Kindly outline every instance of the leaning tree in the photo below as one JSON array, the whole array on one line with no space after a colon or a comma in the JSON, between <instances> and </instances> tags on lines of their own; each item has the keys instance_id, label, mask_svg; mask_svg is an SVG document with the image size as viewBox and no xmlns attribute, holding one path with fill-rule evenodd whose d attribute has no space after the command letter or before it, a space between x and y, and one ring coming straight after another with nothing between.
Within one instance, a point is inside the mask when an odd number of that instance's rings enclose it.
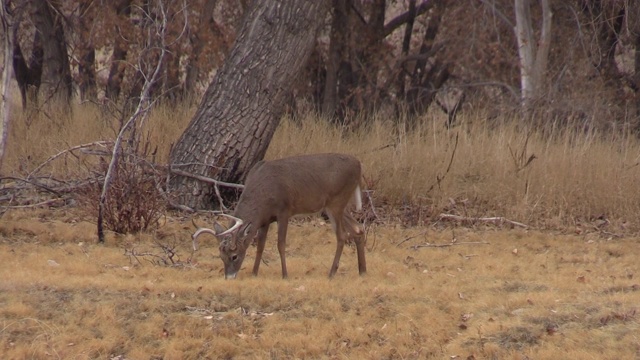
<instances>
[{"instance_id":1,"label":"leaning tree","mask_svg":"<svg viewBox=\"0 0 640 360\"><path fill-rule=\"evenodd\" d=\"M254 164L263 158L284 110L284 105L297 75L304 66L315 45L316 32L325 19L329 6L329 1L285 0L255 0L249 9L234 45L224 64L208 88L192 120L172 150L170 159L173 176L168 184L178 202L193 208L212 208L215 190L212 184L200 182L196 177L204 176L231 183L241 182Z\"/></svg>"}]
</instances>

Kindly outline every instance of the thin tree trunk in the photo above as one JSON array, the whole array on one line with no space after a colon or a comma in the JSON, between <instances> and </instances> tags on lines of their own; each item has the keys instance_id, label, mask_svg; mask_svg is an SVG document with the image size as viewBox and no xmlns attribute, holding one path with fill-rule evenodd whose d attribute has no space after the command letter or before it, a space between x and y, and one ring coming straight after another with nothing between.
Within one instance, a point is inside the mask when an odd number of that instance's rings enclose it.
<instances>
[{"instance_id":1,"label":"thin tree trunk","mask_svg":"<svg viewBox=\"0 0 640 360\"><path fill-rule=\"evenodd\" d=\"M1 98L0 111L0 171L2 168L9 123L9 98L10 92L9 87L11 76L11 72L13 61L13 52L14 48L13 39L13 20L7 3L3 1L0 5L0 24L3 31L3 52L4 56L2 76L0 84L0 94Z\"/></svg>"},{"instance_id":2,"label":"thin tree trunk","mask_svg":"<svg viewBox=\"0 0 640 360\"><path fill-rule=\"evenodd\" d=\"M522 105L525 110L530 110L533 104L541 95L548 59L551 37L552 13L550 9L549 0L541 0L542 14L542 20L540 40L535 39L533 30L530 7L530 0L515 0L515 5L516 25L514 30L516 35L518 46L518 51L520 63L521 97Z\"/></svg>"},{"instance_id":3,"label":"thin tree trunk","mask_svg":"<svg viewBox=\"0 0 640 360\"><path fill-rule=\"evenodd\" d=\"M201 103L191 122L173 149L170 158L172 167L195 174L209 176L225 182L241 182L255 163L263 158L283 111L283 106L290 91L295 78L305 64L314 47L317 28L323 23L330 1L282 0L255 0L245 18L238 37L225 63L207 90ZM180 203L195 208L211 208L215 197L213 187L188 177L176 176L170 180L170 186Z\"/></svg>"},{"instance_id":4,"label":"thin tree trunk","mask_svg":"<svg viewBox=\"0 0 640 360\"><path fill-rule=\"evenodd\" d=\"M105 92L105 96L112 101L117 102L120 92L125 73L126 66L124 61L126 58L128 50L128 46L120 33L123 30L119 30L115 40L113 52L111 58L111 63ZM131 12L131 4L132 0L123 0L115 5L117 15L128 18Z\"/></svg>"},{"instance_id":5,"label":"thin tree trunk","mask_svg":"<svg viewBox=\"0 0 640 360\"><path fill-rule=\"evenodd\" d=\"M334 117L338 102L338 85L340 77L339 74L341 62L346 60L346 56L349 13L352 4L351 0L333 0L333 14L328 55L325 84L323 94L321 110L323 115L329 119Z\"/></svg>"},{"instance_id":6,"label":"thin tree trunk","mask_svg":"<svg viewBox=\"0 0 640 360\"><path fill-rule=\"evenodd\" d=\"M81 99L94 101L97 100L97 89L95 63L95 49L92 43L92 36L91 25L95 19L87 10L92 6L93 2L83 2L80 6L79 11L80 17L79 22L80 30L83 36L79 36L78 51L78 71L79 75L78 86Z\"/></svg>"},{"instance_id":7,"label":"thin tree trunk","mask_svg":"<svg viewBox=\"0 0 640 360\"><path fill-rule=\"evenodd\" d=\"M402 46L402 54L404 57L408 56L410 48L411 39L413 32L413 28L414 22L416 15L416 0L409 0L409 9L408 11L409 17L406 23ZM405 83L406 73L404 70L404 66L401 66L398 75L398 84L397 95L398 99L405 99Z\"/></svg>"},{"instance_id":8,"label":"thin tree trunk","mask_svg":"<svg viewBox=\"0 0 640 360\"><path fill-rule=\"evenodd\" d=\"M199 18L189 35L189 41L191 44L191 52L188 54L189 58L185 68L186 76L185 74L184 94L186 98L190 98L195 93L196 85L200 75L200 70L199 59L204 47L204 42L201 34L208 30L207 24L209 19L212 19L213 13L217 0L206 0L200 12Z\"/></svg>"}]
</instances>

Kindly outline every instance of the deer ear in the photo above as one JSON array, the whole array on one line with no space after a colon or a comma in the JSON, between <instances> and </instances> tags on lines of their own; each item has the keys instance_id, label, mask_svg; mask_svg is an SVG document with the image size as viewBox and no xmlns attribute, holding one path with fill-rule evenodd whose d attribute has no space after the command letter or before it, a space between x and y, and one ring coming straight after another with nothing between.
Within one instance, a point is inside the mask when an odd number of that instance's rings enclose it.
<instances>
[{"instance_id":1,"label":"deer ear","mask_svg":"<svg viewBox=\"0 0 640 360\"><path fill-rule=\"evenodd\" d=\"M222 227L219 223L215 222L214 223L214 229L217 234L219 234L225 231L224 227Z\"/></svg>"},{"instance_id":2,"label":"deer ear","mask_svg":"<svg viewBox=\"0 0 640 360\"><path fill-rule=\"evenodd\" d=\"M231 236L232 235L228 234L222 236L216 235L216 240L217 238L221 246L226 246L229 242ZM227 230L223 227L223 226L216 222L214 222L214 229L216 234L220 234Z\"/></svg>"},{"instance_id":3,"label":"deer ear","mask_svg":"<svg viewBox=\"0 0 640 360\"><path fill-rule=\"evenodd\" d=\"M248 224L244 229L243 234L245 236L247 236L251 231L252 224Z\"/></svg>"}]
</instances>

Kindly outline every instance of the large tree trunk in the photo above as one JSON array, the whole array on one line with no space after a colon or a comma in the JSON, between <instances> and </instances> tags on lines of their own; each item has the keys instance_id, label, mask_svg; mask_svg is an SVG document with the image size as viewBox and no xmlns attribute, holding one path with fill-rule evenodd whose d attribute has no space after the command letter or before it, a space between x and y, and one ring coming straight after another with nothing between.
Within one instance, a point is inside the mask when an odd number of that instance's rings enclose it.
<instances>
[{"instance_id":1,"label":"large tree trunk","mask_svg":"<svg viewBox=\"0 0 640 360\"><path fill-rule=\"evenodd\" d=\"M296 76L305 64L314 47L316 31L325 18L328 8L329 1L283 0L255 0L246 15L238 37L226 61L207 90L201 103L191 122L173 149L170 159L173 168L229 182L241 182L255 163L263 158L281 116L286 99ZM212 208L214 188L189 177L172 177L170 186L180 203L195 208Z\"/></svg>"},{"instance_id":2,"label":"large tree trunk","mask_svg":"<svg viewBox=\"0 0 640 360\"><path fill-rule=\"evenodd\" d=\"M47 102L51 99L61 101L61 104L69 106L72 94L72 79L61 15L52 7L54 3L43 0L34 0L35 10L33 18L35 23L36 29L40 34L42 41L44 57L43 58L42 80L39 97L42 101Z\"/></svg>"}]
</instances>

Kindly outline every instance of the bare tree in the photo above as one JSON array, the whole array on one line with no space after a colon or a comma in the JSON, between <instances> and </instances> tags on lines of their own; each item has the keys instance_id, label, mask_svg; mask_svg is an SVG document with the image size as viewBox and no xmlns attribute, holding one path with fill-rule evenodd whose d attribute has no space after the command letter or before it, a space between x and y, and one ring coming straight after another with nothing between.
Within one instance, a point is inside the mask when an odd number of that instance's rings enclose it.
<instances>
[{"instance_id":1,"label":"bare tree","mask_svg":"<svg viewBox=\"0 0 640 360\"><path fill-rule=\"evenodd\" d=\"M251 4L233 48L208 89L191 122L171 152L170 160L173 167L198 175L209 176L225 182L241 182L256 162L262 159L280 119L286 99L295 78L306 62L315 44L316 31L324 19L328 9L328 0L316 1L292 0L256 0ZM174 176L169 185L175 192L180 203L195 208L211 208L215 190L212 185L203 184L193 178L182 176Z\"/></svg>"},{"instance_id":2,"label":"bare tree","mask_svg":"<svg viewBox=\"0 0 640 360\"><path fill-rule=\"evenodd\" d=\"M542 22L539 42L535 39L530 8L531 6L530 0L515 0L515 8L516 22L515 31L518 44L518 52L520 63L521 101L525 109L529 109L534 101L540 98L547 68L551 37L552 14L548 0L540 0L542 11Z\"/></svg>"},{"instance_id":3,"label":"bare tree","mask_svg":"<svg viewBox=\"0 0 640 360\"><path fill-rule=\"evenodd\" d=\"M2 78L0 84L0 95L2 98L2 102L0 105L0 170L2 167L2 162L4 155L9 123L9 85L11 77L11 72L13 60L13 33L12 28L13 24L10 10L7 2L3 1L0 5L0 21L3 32L3 50L4 58L2 74Z\"/></svg>"}]
</instances>

